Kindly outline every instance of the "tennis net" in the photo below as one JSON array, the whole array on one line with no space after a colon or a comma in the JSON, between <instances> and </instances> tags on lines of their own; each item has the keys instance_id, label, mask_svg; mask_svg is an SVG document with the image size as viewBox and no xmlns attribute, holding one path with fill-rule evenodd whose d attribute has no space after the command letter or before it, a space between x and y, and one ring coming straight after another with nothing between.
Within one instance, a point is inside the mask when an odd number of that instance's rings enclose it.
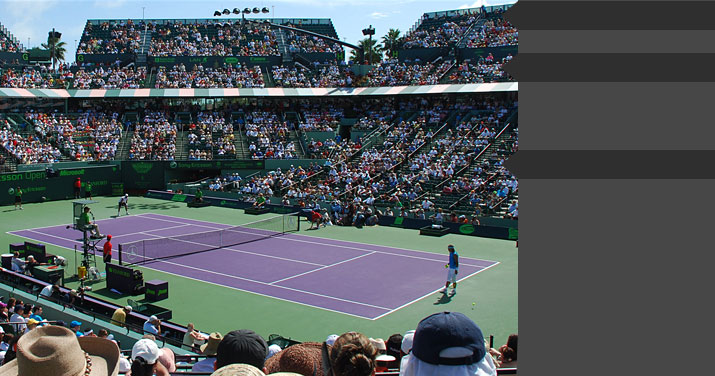
<instances>
[{"instance_id":1,"label":"tennis net","mask_svg":"<svg viewBox=\"0 0 715 376\"><path fill-rule=\"evenodd\" d=\"M299 230L299 218L296 214L278 216L229 228L204 232L191 233L154 239L149 239L121 244L120 251L123 255L122 259L130 265L144 264L153 261L199 253L262 240Z\"/></svg>"}]
</instances>

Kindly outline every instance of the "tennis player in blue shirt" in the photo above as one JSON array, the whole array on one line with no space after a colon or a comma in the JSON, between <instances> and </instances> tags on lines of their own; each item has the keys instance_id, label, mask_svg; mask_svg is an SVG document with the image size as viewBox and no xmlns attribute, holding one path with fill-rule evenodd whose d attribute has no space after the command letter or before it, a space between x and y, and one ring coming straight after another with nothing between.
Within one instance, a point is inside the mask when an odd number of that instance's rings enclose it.
<instances>
[{"instance_id":1,"label":"tennis player in blue shirt","mask_svg":"<svg viewBox=\"0 0 715 376\"><path fill-rule=\"evenodd\" d=\"M456 281L456 277L458 273L459 262L458 258L458 254L455 250L455 247L452 245L448 245L449 257L449 263L444 266L448 269L447 281L444 288L439 292L446 293L450 283L452 283L452 289L450 293L452 295L456 293L456 288L457 284Z\"/></svg>"}]
</instances>

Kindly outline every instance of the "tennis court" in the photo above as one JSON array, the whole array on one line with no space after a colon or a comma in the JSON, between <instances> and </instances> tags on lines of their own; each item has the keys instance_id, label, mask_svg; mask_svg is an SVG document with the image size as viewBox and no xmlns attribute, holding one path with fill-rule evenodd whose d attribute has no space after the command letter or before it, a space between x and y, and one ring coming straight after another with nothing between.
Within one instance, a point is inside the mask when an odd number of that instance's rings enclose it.
<instances>
[{"instance_id":1,"label":"tennis court","mask_svg":"<svg viewBox=\"0 0 715 376\"><path fill-rule=\"evenodd\" d=\"M112 242L116 249L118 244L131 244L130 249L125 248L123 261L138 263L144 267L193 279L291 302L373 320L380 318L432 294L444 286L446 253L442 254L287 233L278 236L264 237L267 230L248 226L244 228L211 222L150 213L135 215L97 221L103 233L113 235ZM29 239L70 249L81 246L81 233L62 225L13 231L9 233ZM459 282L499 264L494 261L460 257ZM242 233L240 244L216 249L216 233L220 230L229 230L233 233ZM149 258L151 245L159 248L161 244L170 244L171 251L165 250ZM138 244L145 244L147 249L142 251Z\"/></svg>"}]
</instances>

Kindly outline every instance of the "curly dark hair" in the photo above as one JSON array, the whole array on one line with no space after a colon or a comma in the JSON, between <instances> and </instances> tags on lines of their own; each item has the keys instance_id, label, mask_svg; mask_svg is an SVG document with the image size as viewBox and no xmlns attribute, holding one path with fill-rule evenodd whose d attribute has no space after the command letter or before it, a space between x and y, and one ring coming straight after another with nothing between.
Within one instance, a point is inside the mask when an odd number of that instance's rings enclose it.
<instances>
[{"instance_id":1,"label":"curly dark hair","mask_svg":"<svg viewBox=\"0 0 715 376\"><path fill-rule=\"evenodd\" d=\"M332 371L334 376L367 376L372 375L376 365L375 360L378 352L365 335L355 332L349 332L340 336L333 345L330 351L330 358Z\"/></svg>"}]
</instances>

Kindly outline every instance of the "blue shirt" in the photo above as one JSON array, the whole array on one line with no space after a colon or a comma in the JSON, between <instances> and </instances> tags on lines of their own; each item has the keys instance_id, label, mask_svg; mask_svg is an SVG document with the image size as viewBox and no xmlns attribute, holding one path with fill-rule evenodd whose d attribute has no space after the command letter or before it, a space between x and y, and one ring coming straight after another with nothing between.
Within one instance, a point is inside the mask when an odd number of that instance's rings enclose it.
<instances>
[{"instance_id":1,"label":"blue shirt","mask_svg":"<svg viewBox=\"0 0 715 376\"><path fill-rule=\"evenodd\" d=\"M458 269L457 263L456 260L458 256L457 252L456 251L454 252L450 252L449 257L449 268L452 269Z\"/></svg>"},{"instance_id":2,"label":"blue shirt","mask_svg":"<svg viewBox=\"0 0 715 376\"><path fill-rule=\"evenodd\" d=\"M160 334L159 333L158 329L149 321L148 321L144 323L143 328L144 332L156 335Z\"/></svg>"},{"instance_id":3,"label":"blue shirt","mask_svg":"<svg viewBox=\"0 0 715 376\"><path fill-rule=\"evenodd\" d=\"M44 319L40 316L35 314L33 314L29 316L29 319L34 319L39 322L41 323L43 320Z\"/></svg>"}]
</instances>

